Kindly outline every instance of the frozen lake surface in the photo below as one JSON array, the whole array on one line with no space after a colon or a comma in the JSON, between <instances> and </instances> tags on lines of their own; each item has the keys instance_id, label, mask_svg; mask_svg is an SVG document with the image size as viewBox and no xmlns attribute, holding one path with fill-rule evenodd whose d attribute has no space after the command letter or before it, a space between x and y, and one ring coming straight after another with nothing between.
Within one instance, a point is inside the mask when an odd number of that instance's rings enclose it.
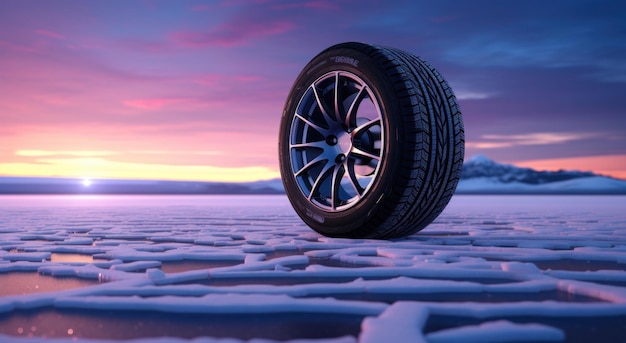
<instances>
[{"instance_id":1,"label":"frozen lake surface","mask_svg":"<svg viewBox=\"0 0 626 343\"><path fill-rule=\"evenodd\" d=\"M418 234L394 241L333 239L318 235L300 221L284 196L0 196L0 342L172 342L290 342L294 343L415 342L626 342L626 196L456 196L437 221Z\"/></svg>"}]
</instances>

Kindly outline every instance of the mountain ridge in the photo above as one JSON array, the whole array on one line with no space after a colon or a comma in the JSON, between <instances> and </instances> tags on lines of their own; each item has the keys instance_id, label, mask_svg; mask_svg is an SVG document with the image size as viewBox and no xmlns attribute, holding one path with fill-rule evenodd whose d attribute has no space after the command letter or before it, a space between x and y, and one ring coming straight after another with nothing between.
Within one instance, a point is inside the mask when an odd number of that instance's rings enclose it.
<instances>
[{"instance_id":1,"label":"mountain ridge","mask_svg":"<svg viewBox=\"0 0 626 343\"><path fill-rule=\"evenodd\" d=\"M617 179L587 171L566 170L548 171L538 171L531 168L524 168L506 164L500 164L482 155L476 155L464 163L462 174L456 193L463 194L626 194L626 181Z\"/></svg>"},{"instance_id":2,"label":"mountain ridge","mask_svg":"<svg viewBox=\"0 0 626 343\"><path fill-rule=\"evenodd\" d=\"M462 179L468 179L476 177L497 177L504 182L518 181L531 184L539 184L551 182L563 181L576 178L585 177L596 177L594 176L607 177L592 172L571 170L543 171L538 171L531 168L524 168L511 165L498 163L490 159L483 155L476 155L464 163L462 175Z\"/></svg>"}]
</instances>

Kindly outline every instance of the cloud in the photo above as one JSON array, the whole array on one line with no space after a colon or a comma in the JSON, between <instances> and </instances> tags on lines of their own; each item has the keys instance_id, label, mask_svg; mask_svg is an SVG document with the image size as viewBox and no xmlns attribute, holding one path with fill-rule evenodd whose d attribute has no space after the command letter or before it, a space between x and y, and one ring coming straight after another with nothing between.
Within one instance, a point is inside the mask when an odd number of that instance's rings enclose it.
<instances>
[{"instance_id":1,"label":"cloud","mask_svg":"<svg viewBox=\"0 0 626 343\"><path fill-rule=\"evenodd\" d=\"M197 31L182 31L171 34L170 37L177 45L185 47L230 47L242 45L251 40L284 33L295 28L295 24L286 20L278 20L267 22L259 22L244 20L242 21L231 21L220 25L211 30L205 32Z\"/></svg>"},{"instance_id":2,"label":"cloud","mask_svg":"<svg viewBox=\"0 0 626 343\"><path fill-rule=\"evenodd\" d=\"M259 75L230 75L214 73L210 74L199 74L188 77L190 81L189 82L204 86L209 86L213 88L218 87L224 89L228 89L234 92L236 90L249 85L249 83L254 82L265 81Z\"/></svg>"},{"instance_id":3,"label":"cloud","mask_svg":"<svg viewBox=\"0 0 626 343\"><path fill-rule=\"evenodd\" d=\"M336 10L340 8L338 4L335 2L324 0L315 0L311 1L305 1L299 2L299 1L283 3L284 4L277 4L272 7L279 10L294 8L304 8L324 10Z\"/></svg>"},{"instance_id":4,"label":"cloud","mask_svg":"<svg viewBox=\"0 0 626 343\"><path fill-rule=\"evenodd\" d=\"M221 155L222 153L218 151L203 151L199 150L195 151L185 151L163 150L131 150L127 152L130 154L160 155L180 155L203 156L210 156Z\"/></svg>"},{"instance_id":5,"label":"cloud","mask_svg":"<svg viewBox=\"0 0 626 343\"><path fill-rule=\"evenodd\" d=\"M481 100L489 98L492 94L484 92L475 91L471 91L462 89L458 89L457 91L456 88L454 92L456 97L459 100Z\"/></svg>"},{"instance_id":6,"label":"cloud","mask_svg":"<svg viewBox=\"0 0 626 343\"><path fill-rule=\"evenodd\" d=\"M396 47L419 54L444 74L455 92L464 115L468 149L487 149L495 159L531 159L599 154L624 154L623 95L626 91L626 47L619 38L625 27L623 2L609 1L600 6L578 0L556 3L533 0L522 2L483 1L483 5L447 0L425 4L409 0L399 0L392 6L378 0L300 0L231 0L207 2L159 2L152 12L138 2L121 2L111 5L72 5L64 11L57 11L52 3L34 7L12 1L0 15L0 57L2 65L0 116L0 145L14 161L35 160L34 156L12 156L18 150L72 151L77 150L126 152L109 158L117 161L163 164L199 163L224 167L275 164L275 143L286 95L302 67L321 50L340 41L354 40ZM222 152L220 156L195 155L195 160L178 152L196 149ZM173 151L172 155L152 153L130 155L125 149L149 151ZM594 132L598 135L584 139L580 132ZM70 155L53 155L57 157L81 157ZM621 139L608 139L611 134Z\"/></svg>"},{"instance_id":7,"label":"cloud","mask_svg":"<svg viewBox=\"0 0 626 343\"><path fill-rule=\"evenodd\" d=\"M133 52L137 52L149 54L162 53L171 53L176 52L177 48L170 42L161 39L133 38L126 38L121 40L116 44L122 49Z\"/></svg>"},{"instance_id":8,"label":"cloud","mask_svg":"<svg viewBox=\"0 0 626 343\"><path fill-rule=\"evenodd\" d=\"M64 40L67 38L66 37L56 32L55 32L48 30L39 29L34 32L37 33L37 34L51 38L59 40Z\"/></svg>"},{"instance_id":9,"label":"cloud","mask_svg":"<svg viewBox=\"0 0 626 343\"><path fill-rule=\"evenodd\" d=\"M9 41L1 40L0 41L0 51L2 50L6 50L16 52L21 52L32 53L37 52L37 49L33 47L21 44L17 44Z\"/></svg>"},{"instance_id":10,"label":"cloud","mask_svg":"<svg viewBox=\"0 0 626 343\"><path fill-rule=\"evenodd\" d=\"M544 145L559 144L574 141L586 139L598 136L597 134L589 133L568 133L547 132L543 133L535 133L523 134L503 135L491 134L481 135L482 141L474 141L466 142L466 147L471 148L488 149L505 148L517 146Z\"/></svg>"},{"instance_id":11,"label":"cloud","mask_svg":"<svg viewBox=\"0 0 626 343\"><path fill-rule=\"evenodd\" d=\"M158 110L163 108L163 107L175 104L187 103L191 101L189 98L146 98L142 99L135 99L122 101L124 105L130 107L145 110Z\"/></svg>"},{"instance_id":12,"label":"cloud","mask_svg":"<svg viewBox=\"0 0 626 343\"><path fill-rule=\"evenodd\" d=\"M116 154L112 151L87 151L79 150L75 151L65 150L61 151L41 150L17 150L14 154L18 156L33 157L38 157L61 156L68 156L85 157L108 156Z\"/></svg>"},{"instance_id":13,"label":"cloud","mask_svg":"<svg viewBox=\"0 0 626 343\"><path fill-rule=\"evenodd\" d=\"M528 167L540 170L556 170L560 169L571 170L588 170L593 169L594 172L604 175L608 175L617 178L626 179L626 153L619 155L601 155L559 158L535 159L529 160L515 161L514 164L523 167Z\"/></svg>"},{"instance_id":14,"label":"cloud","mask_svg":"<svg viewBox=\"0 0 626 343\"><path fill-rule=\"evenodd\" d=\"M458 2L456 11L452 11L450 15L461 13L453 22L433 28L435 37L445 34L451 38L443 42L431 42L439 47L443 58L449 62L473 68L500 69L500 68L517 69L526 67L544 69L579 68L585 76L607 82L624 82L626 78L625 46L615 35L619 32L624 32L626 24L622 17L626 7L623 2L609 1L603 6L597 6L591 2L577 1L541 3L542 11L535 11L540 4L532 1L522 2L504 2L487 0L483 5L484 11L477 11L468 3Z\"/></svg>"}]
</instances>

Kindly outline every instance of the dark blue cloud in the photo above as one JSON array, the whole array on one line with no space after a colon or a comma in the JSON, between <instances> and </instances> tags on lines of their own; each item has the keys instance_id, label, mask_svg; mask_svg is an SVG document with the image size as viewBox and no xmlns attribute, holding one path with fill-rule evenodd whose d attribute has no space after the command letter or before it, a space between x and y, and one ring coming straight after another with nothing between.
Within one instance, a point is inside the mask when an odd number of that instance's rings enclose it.
<instances>
[{"instance_id":1,"label":"dark blue cloud","mask_svg":"<svg viewBox=\"0 0 626 343\"><path fill-rule=\"evenodd\" d=\"M468 141L479 141L483 136L491 134L529 134L538 132L569 133L576 132L594 134L582 140L547 146L521 146L497 148L482 151L477 148L468 148L470 153L483 152L497 158L510 159L512 155L527 159L626 153L626 143L620 134L626 131L626 122L623 118L623 96L626 91L626 24L622 14L626 12L626 3L618 1L527 1L521 2L499 1L439 1L437 2L406 5L405 11L391 10L407 28L378 28L389 32L402 31L398 44L423 56L442 71L458 93L464 114ZM410 42L409 33L414 34L414 41Z\"/></svg>"}]
</instances>

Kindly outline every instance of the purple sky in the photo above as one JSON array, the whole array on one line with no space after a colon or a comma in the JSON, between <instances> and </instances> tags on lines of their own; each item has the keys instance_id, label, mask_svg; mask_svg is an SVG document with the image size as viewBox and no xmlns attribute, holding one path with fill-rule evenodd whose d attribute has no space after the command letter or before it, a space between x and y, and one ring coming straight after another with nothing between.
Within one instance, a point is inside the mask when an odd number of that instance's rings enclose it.
<instances>
[{"instance_id":1,"label":"purple sky","mask_svg":"<svg viewBox=\"0 0 626 343\"><path fill-rule=\"evenodd\" d=\"M278 125L285 98L299 71L311 58L326 47L344 41L359 41L396 47L416 53L438 68L454 89L464 115L468 157L481 153L498 161L544 169L584 169L626 178L626 124L624 105L626 90L626 3L622 1L369 1L271 1L57 1L5 0L0 3L0 175L155 178L225 180L251 180L278 177L277 146Z\"/></svg>"}]
</instances>

